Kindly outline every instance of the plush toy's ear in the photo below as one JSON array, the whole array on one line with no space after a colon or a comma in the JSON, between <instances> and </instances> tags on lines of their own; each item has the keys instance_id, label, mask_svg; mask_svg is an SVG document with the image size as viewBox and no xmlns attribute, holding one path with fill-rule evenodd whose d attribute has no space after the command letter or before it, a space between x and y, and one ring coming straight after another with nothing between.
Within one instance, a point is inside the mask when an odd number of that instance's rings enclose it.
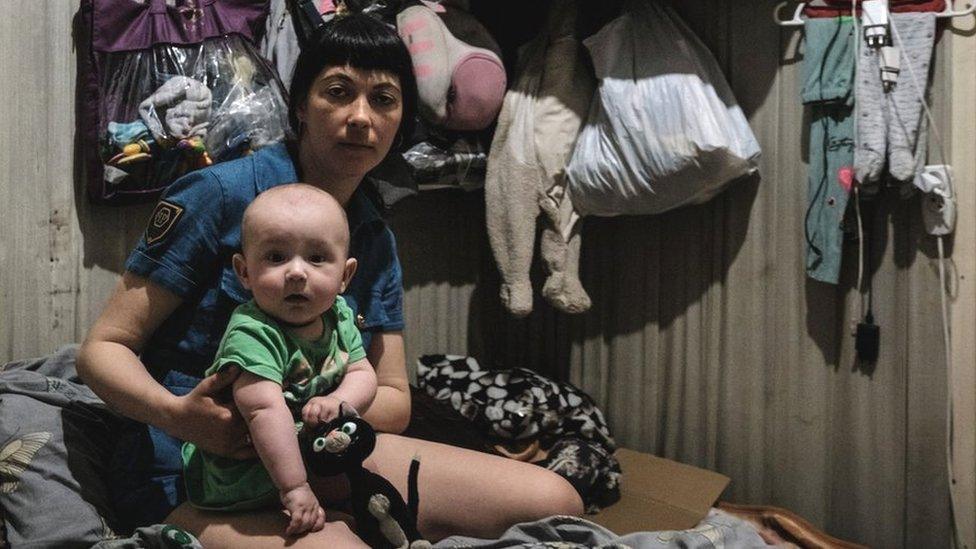
<instances>
[{"instance_id":1,"label":"plush toy's ear","mask_svg":"<svg viewBox=\"0 0 976 549\"><path fill-rule=\"evenodd\" d=\"M360 417L360 416L354 407L348 403L343 400L340 404L339 413L339 417L345 418L352 417Z\"/></svg>"},{"instance_id":2,"label":"plush toy's ear","mask_svg":"<svg viewBox=\"0 0 976 549\"><path fill-rule=\"evenodd\" d=\"M288 11L291 15L296 36L300 49L307 49L315 40L322 31L325 25L325 21L318 9L313 0L286 0L288 7Z\"/></svg>"}]
</instances>

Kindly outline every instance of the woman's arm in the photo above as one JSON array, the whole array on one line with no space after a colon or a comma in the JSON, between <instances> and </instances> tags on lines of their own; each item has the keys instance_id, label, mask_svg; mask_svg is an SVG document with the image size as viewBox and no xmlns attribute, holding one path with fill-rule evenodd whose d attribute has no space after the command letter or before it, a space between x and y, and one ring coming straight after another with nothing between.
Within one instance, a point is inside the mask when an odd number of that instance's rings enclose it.
<instances>
[{"instance_id":1,"label":"woman's arm","mask_svg":"<svg viewBox=\"0 0 976 549\"><path fill-rule=\"evenodd\" d=\"M181 397L175 396L154 380L137 356L149 338L161 324L182 302L181 297L144 278L126 271L83 343L76 361L79 376L111 407L126 416L141 422L151 424L180 439L193 442L203 449L216 454L235 457L253 456L253 450L245 444L246 427L232 403L218 401L215 396L233 382L238 372L221 373L205 379L191 392Z\"/></svg>"},{"instance_id":2,"label":"woman's arm","mask_svg":"<svg viewBox=\"0 0 976 549\"><path fill-rule=\"evenodd\" d=\"M378 385L375 399L363 417L378 431L393 433L399 433L405 430L409 423L411 410L410 388L407 377L403 336L401 331L376 333L371 340L367 355L369 362L374 366Z\"/></svg>"}]
</instances>

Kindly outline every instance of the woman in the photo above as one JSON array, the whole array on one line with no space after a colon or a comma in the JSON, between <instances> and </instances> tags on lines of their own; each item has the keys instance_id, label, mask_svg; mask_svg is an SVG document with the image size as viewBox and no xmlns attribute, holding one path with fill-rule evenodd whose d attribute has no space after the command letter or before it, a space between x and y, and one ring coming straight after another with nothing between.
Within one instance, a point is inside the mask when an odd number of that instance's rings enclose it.
<instances>
[{"instance_id":1,"label":"woman","mask_svg":"<svg viewBox=\"0 0 976 549\"><path fill-rule=\"evenodd\" d=\"M287 522L280 511L242 514L206 513L184 504L166 516L183 499L179 457L180 440L188 440L211 452L232 457L253 457L242 420L227 402L226 390L236 373L198 379L212 358L232 308L248 298L233 274L229 256L239 245L242 209L264 188L300 180L329 191L347 210L352 235L351 252L361 264L345 296L358 319L368 357L376 370L380 389L365 417L382 433L368 465L406 493L407 468L413 455L421 456L419 527L432 541L454 533L494 538L511 524L555 514L581 514L583 504L567 481L537 466L399 436L409 421L410 405L402 332L402 281L393 236L359 188L365 176L409 130L416 107L416 89L409 54L394 31L368 15L356 14L333 21L315 44L300 56L292 82L290 120L299 138L289 146L269 146L249 157L192 173L174 184L154 212L145 236L129 258L122 279L80 350L78 369L85 381L111 406L133 420L113 458L115 503L129 527L167 520L197 533L206 547L299 546L327 543L332 547L363 546L344 522L332 521L321 531L287 541L283 536ZM342 499L345 487L335 486L335 499Z\"/></svg>"}]
</instances>

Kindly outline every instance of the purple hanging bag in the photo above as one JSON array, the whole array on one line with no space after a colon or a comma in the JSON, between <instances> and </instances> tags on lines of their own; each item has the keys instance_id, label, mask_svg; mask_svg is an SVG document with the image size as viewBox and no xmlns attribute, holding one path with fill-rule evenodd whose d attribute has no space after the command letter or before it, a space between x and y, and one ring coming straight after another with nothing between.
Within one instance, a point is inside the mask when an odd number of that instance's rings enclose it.
<instances>
[{"instance_id":1,"label":"purple hanging bag","mask_svg":"<svg viewBox=\"0 0 976 549\"><path fill-rule=\"evenodd\" d=\"M174 180L189 171L246 154L265 145L282 140L287 134L287 109L283 91L276 75L252 45L263 29L269 0L82 0L75 18L75 37L78 53L77 137L84 161L89 199L101 204L122 204L153 200Z\"/></svg>"}]
</instances>

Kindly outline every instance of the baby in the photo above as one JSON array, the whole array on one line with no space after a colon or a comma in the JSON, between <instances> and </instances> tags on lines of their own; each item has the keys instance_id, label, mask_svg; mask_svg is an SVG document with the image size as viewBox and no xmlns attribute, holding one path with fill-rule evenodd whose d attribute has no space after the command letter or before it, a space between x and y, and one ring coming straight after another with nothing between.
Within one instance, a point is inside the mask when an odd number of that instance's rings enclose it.
<instances>
[{"instance_id":1,"label":"baby","mask_svg":"<svg viewBox=\"0 0 976 549\"><path fill-rule=\"evenodd\" d=\"M299 448L297 429L314 427L338 416L342 402L363 413L376 395L376 374L367 359L352 312L341 296L357 268L356 259L347 257L350 236L344 210L330 194L315 187L299 183L275 187L259 195L247 208L242 221L241 252L233 257L233 267L243 286L251 291L254 299L235 309L207 375L236 365L243 371L232 387L235 403L247 424L251 440L260 459L238 460L209 454L186 442L183 457L187 494L192 505L209 510L246 510L282 504L291 517L285 535L295 535L324 528L325 513L309 483Z\"/></svg>"}]
</instances>

